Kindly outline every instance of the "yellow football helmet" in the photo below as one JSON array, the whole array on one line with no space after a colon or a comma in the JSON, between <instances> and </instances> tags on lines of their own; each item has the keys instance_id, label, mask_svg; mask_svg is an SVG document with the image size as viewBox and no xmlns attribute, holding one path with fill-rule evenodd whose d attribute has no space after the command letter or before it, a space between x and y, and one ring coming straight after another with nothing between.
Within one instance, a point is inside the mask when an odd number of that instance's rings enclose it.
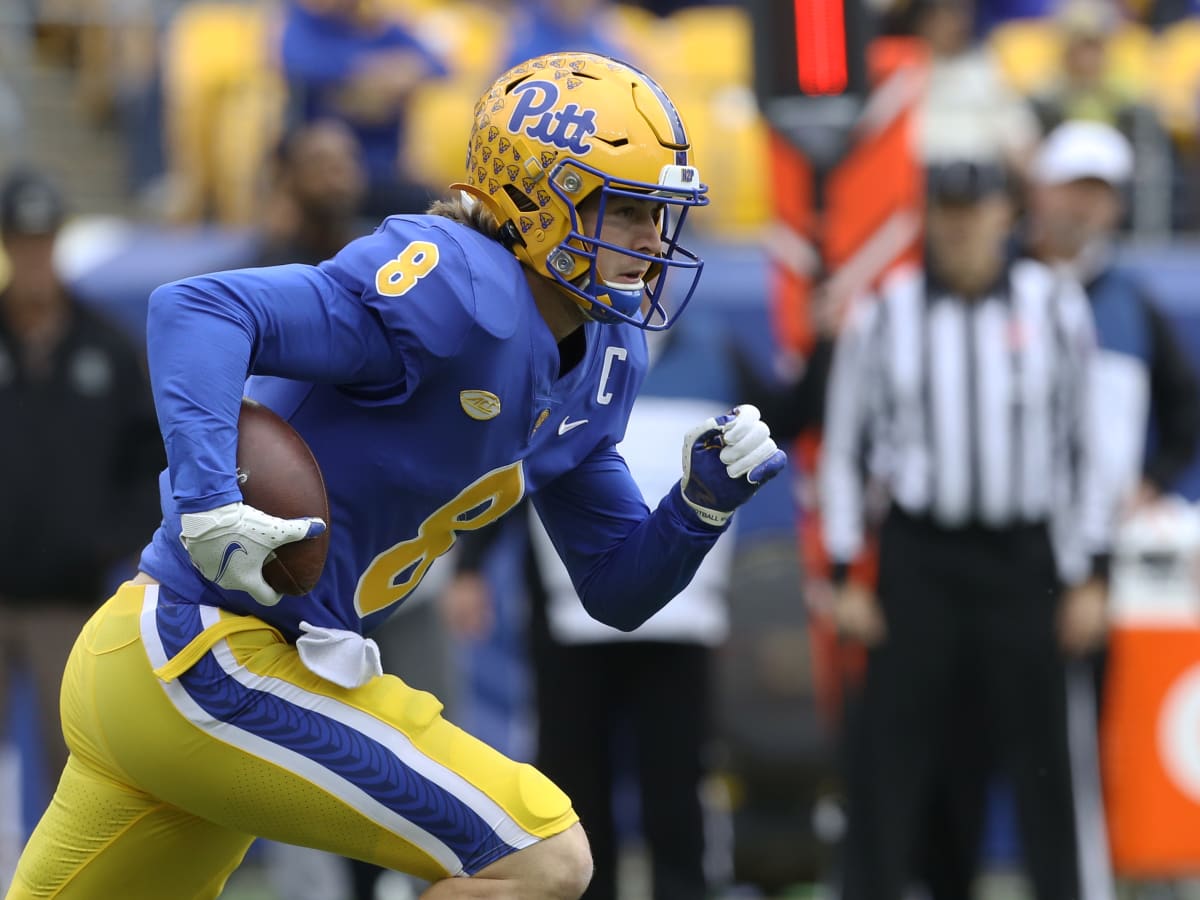
<instances>
[{"instance_id":1,"label":"yellow football helmet","mask_svg":"<svg viewBox=\"0 0 1200 900\"><path fill-rule=\"evenodd\" d=\"M454 185L484 203L501 225L501 237L523 264L558 284L595 320L628 322L653 331L667 328L691 298L703 267L700 258L677 243L690 208L708 204L707 191L690 159L690 143L682 121L671 100L653 80L629 64L591 53L566 52L534 58L503 73L477 103L466 161L467 183ZM605 206L611 197L653 198L661 207L662 254L653 257L583 233L577 206L600 190L597 234L602 235ZM652 264L643 281L635 285L605 283L596 268L596 251L602 247ZM685 270L691 283L672 287L671 313L662 304L668 271Z\"/></svg>"}]
</instances>

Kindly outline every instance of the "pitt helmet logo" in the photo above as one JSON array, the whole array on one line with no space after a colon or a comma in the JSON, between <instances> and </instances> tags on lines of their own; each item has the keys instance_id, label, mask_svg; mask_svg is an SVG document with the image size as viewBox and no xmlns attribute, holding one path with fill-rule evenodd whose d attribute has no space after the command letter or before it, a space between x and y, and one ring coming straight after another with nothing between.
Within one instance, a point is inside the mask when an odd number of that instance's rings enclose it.
<instances>
[{"instance_id":1,"label":"pitt helmet logo","mask_svg":"<svg viewBox=\"0 0 1200 900\"><path fill-rule=\"evenodd\" d=\"M460 394L460 403L465 413L474 420L485 421L495 417L500 413L501 403L497 395L486 390L462 390Z\"/></svg>"},{"instance_id":2,"label":"pitt helmet logo","mask_svg":"<svg viewBox=\"0 0 1200 900\"><path fill-rule=\"evenodd\" d=\"M551 81L534 80L521 83L511 93L519 95L508 122L509 132L521 131L530 137L578 155L590 152L591 144L586 142L586 138L596 133L596 109L581 109L577 103L568 103L558 109L559 87Z\"/></svg>"}]
</instances>

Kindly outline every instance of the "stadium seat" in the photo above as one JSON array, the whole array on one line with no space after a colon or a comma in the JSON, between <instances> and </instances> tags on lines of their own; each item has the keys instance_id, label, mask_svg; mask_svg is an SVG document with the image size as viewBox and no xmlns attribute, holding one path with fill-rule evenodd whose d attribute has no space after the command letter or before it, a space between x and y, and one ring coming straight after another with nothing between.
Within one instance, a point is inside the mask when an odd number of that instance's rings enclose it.
<instances>
[{"instance_id":1,"label":"stadium seat","mask_svg":"<svg viewBox=\"0 0 1200 900\"><path fill-rule=\"evenodd\" d=\"M1133 97L1143 98L1149 89L1154 62L1155 42L1153 34L1146 26L1130 22L1122 25L1110 38L1107 46L1108 70L1113 81Z\"/></svg>"},{"instance_id":2,"label":"stadium seat","mask_svg":"<svg viewBox=\"0 0 1200 900\"><path fill-rule=\"evenodd\" d=\"M709 185L710 206L688 221L706 235L733 240L748 239L763 227L771 215L768 191L767 129L749 88L730 87L721 91L687 90L672 89L672 94L688 127L696 150L695 160L704 182Z\"/></svg>"},{"instance_id":3,"label":"stadium seat","mask_svg":"<svg viewBox=\"0 0 1200 900\"><path fill-rule=\"evenodd\" d=\"M987 44L996 58L1007 81L1015 90L1026 95L1034 93L1053 77L1060 67L1061 41L1053 22L1049 18L1011 19L998 25L989 34Z\"/></svg>"},{"instance_id":4,"label":"stadium seat","mask_svg":"<svg viewBox=\"0 0 1200 900\"><path fill-rule=\"evenodd\" d=\"M1151 94L1165 127L1173 134L1182 137L1193 138L1198 124L1198 94L1200 90L1200 19L1190 17L1170 26L1160 33L1154 47L1150 80Z\"/></svg>"},{"instance_id":5,"label":"stadium seat","mask_svg":"<svg viewBox=\"0 0 1200 900\"><path fill-rule=\"evenodd\" d=\"M453 182L462 181L465 175L464 165L473 119L473 109L482 89L476 78L461 77L428 82L410 96L408 127L406 131L406 145L403 149L412 173L418 180L438 190Z\"/></svg>"},{"instance_id":6,"label":"stadium seat","mask_svg":"<svg viewBox=\"0 0 1200 900\"><path fill-rule=\"evenodd\" d=\"M656 43L659 39L661 24L658 17L646 9L628 4L617 2L610 7L611 27L617 43L630 48L630 61L635 63L659 59L659 52L656 48Z\"/></svg>"},{"instance_id":7,"label":"stadium seat","mask_svg":"<svg viewBox=\"0 0 1200 900\"><path fill-rule=\"evenodd\" d=\"M730 5L686 7L672 14L661 22L656 39L658 51L654 56L656 72L669 91L685 85L692 89L718 90L731 86L750 86L753 78L752 28L749 15L742 7Z\"/></svg>"},{"instance_id":8,"label":"stadium seat","mask_svg":"<svg viewBox=\"0 0 1200 900\"><path fill-rule=\"evenodd\" d=\"M412 27L415 34L443 59L452 77L475 82L479 90L489 84L503 63L507 50L507 22L497 9L472 0L426 4L426 8L408 16L406 20Z\"/></svg>"},{"instance_id":9,"label":"stadium seat","mask_svg":"<svg viewBox=\"0 0 1200 900\"><path fill-rule=\"evenodd\" d=\"M273 11L261 4L234 4L218 2L199 2L183 7L167 29L164 52L164 113L171 192L168 214L177 221L214 220L227 225L245 225L254 220L264 163L281 134L286 93L285 85L271 58Z\"/></svg>"}]
</instances>

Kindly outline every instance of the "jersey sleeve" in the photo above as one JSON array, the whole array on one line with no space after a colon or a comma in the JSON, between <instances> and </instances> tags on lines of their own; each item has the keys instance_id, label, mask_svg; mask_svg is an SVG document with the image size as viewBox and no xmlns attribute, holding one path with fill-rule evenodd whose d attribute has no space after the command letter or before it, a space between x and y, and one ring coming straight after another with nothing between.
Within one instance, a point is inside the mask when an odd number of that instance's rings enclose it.
<instances>
[{"instance_id":1,"label":"jersey sleeve","mask_svg":"<svg viewBox=\"0 0 1200 900\"><path fill-rule=\"evenodd\" d=\"M723 531L699 524L686 510L678 482L651 513L623 458L614 447L592 453L579 467L555 480L533 496L534 505L588 614L606 624L628 632L638 627L687 586L704 557Z\"/></svg>"},{"instance_id":2,"label":"jersey sleeve","mask_svg":"<svg viewBox=\"0 0 1200 900\"><path fill-rule=\"evenodd\" d=\"M432 362L452 354L469 328L473 294L447 296L459 287L454 276L434 276L439 266L450 269L454 242L437 229L421 228L419 232L443 237L439 245L426 236L425 257L418 256L401 223L391 220L373 234L352 243L332 260L317 267L298 265L232 271L186 279L160 287L151 295L147 321L148 358L155 403L167 452L173 497L180 512L201 511L242 499L236 483L236 422L246 376L256 374L357 387L402 403ZM470 277L460 276L469 292Z\"/></svg>"},{"instance_id":3,"label":"jersey sleeve","mask_svg":"<svg viewBox=\"0 0 1200 900\"><path fill-rule=\"evenodd\" d=\"M385 220L373 236L351 243L335 259L321 265L331 278L362 299L363 304L381 321L391 340L404 357L409 394L424 375L455 355L476 323L476 280L472 273L479 263L472 263L454 237L441 226L446 221L435 217L395 217Z\"/></svg>"}]
</instances>

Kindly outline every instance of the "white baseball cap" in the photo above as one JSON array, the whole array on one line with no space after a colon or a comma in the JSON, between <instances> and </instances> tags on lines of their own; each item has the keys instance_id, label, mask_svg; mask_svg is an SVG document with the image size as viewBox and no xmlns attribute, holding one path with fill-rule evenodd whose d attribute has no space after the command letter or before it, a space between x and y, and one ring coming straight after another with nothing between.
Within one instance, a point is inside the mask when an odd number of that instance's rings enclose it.
<instances>
[{"instance_id":1,"label":"white baseball cap","mask_svg":"<svg viewBox=\"0 0 1200 900\"><path fill-rule=\"evenodd\" d=\"M1044 184L1061 184L1089 178L1101 180L1115 187L1121 187L1131 179L1133 168L1133 150L1128 140L1116 129L1101 122L1078 120L1071 120L1060 125L1050 132L1042 142L1033 160L1031 172L1034 181Z\"/></svg>"}]
</instances>

